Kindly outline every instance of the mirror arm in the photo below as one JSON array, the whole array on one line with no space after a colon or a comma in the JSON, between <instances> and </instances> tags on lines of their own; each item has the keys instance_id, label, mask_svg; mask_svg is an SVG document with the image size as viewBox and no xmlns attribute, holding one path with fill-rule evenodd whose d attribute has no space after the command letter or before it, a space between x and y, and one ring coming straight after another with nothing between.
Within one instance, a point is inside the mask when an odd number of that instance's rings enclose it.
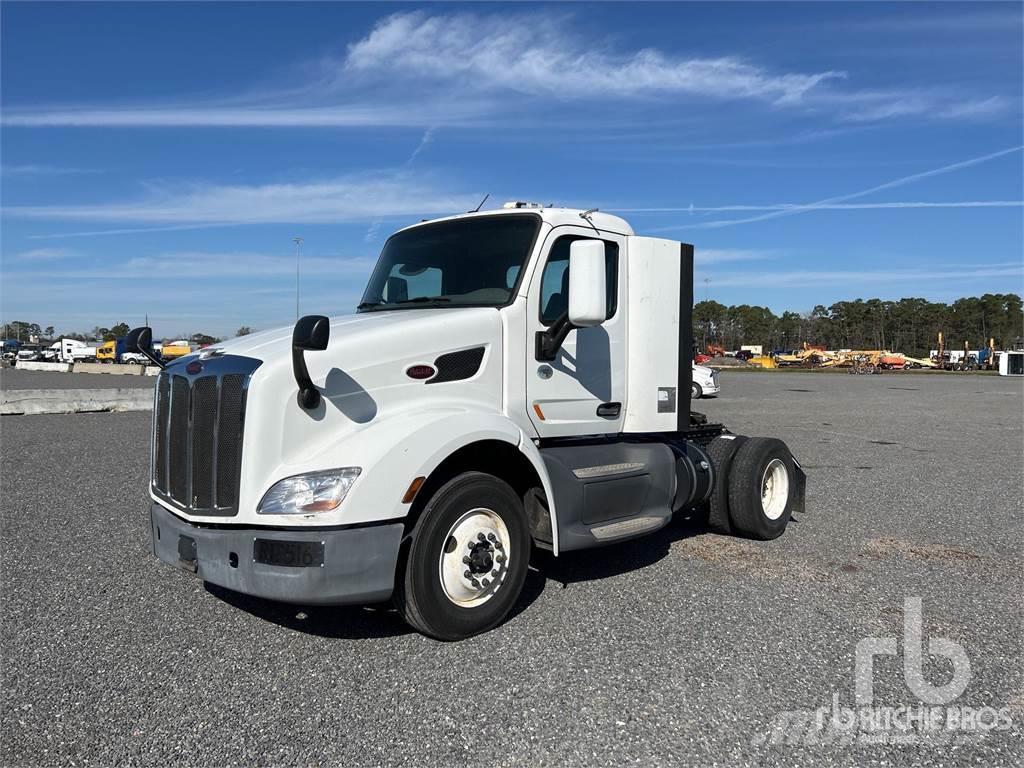
<instances>
[{"instance_id":1,"label":"mirror arm","mask_svg":"<svg viewBox=\"0 0 1024 768\"><path fill-rule=\"evenodd\" d=\"M547 331L538 331L536 335L536 347L535 356L538 361L552 361L556 359L557 355L569 332L578 328L570 322L568 311L565 311L555 320Z\"/></svg>"},{"instance_id":2,"label":"mirror arm","mask_svg":"<svg viewBox=\"0 0 1024 768\"><path fill-rule=\"evenodd\" d=\"M292 353L293 374L299 388L298 396L300 405L307 410L315 409L319 405L321 398L321 394L312 381L308 371L304 357L304 350L297 346L293 346Z\"/></svg>"},{"instance_id":3,"label":"mirror arm","mask_svg":"<svg viewBox=\"0 0 1024 768\"><path fill-rule=\"evenodd\" d=\"M141 349L138 351L148 359L155 365L162 369L166 368L166 363L153 355L151 349Z\"/></svg>"}]
</instances>

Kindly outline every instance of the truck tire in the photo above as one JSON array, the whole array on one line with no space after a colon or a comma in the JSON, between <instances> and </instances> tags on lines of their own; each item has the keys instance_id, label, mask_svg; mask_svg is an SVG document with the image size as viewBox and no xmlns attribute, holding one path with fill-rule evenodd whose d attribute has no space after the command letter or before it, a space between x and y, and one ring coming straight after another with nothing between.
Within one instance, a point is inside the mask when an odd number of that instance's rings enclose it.
<instances>
[{"instance_id":1,"label":"truck tire","mask_svg":"<svg viewBox=\"0 0 1024 768\"><path fill-rule=\"evenodd\" d=\"M701 398L703 394L703 391L700 385L696 382L691 382L691 399L696 400Z\"/></svg>"},{"instance_id":2,"label":"truck tire","mask_svg":"<svg viewBox=\"0 0 1024 768\"><path fill-rule=\"evenodd\" d=\"M784 442L773 438L753 437L737 449L732 461L728 483L729 515L735 532L750 538L765 540L774 539L783 533L791 516L794 500L792 492L796 487L792 455Z\"/></svg>"},{"instance_id":3,"label":"truck tire","mask_svg":"<svg viewBox=\"0 0 1024 768\"><path fill-rule=\"evenodd\" d=\"M504 619L519 598L527 573L532 542L522 502L510 486L496 477L480 472L465 472L447 482L428 501L413 531L404 570L396 581L395 600L397 609L409 624L422 633L441 640L460 640L493 628Z\"/></svg>"},{"instance_id":4,"label":"truck tire","mask_svg":"<svg viewBox=\"0 0 1024 768\"><path fill-rule=\"evenodd\" d=\"M731 534L733 531L729 516L729 474L731 464L737 449L749 439L744 436L719 436L708 444L707 451L712 463L714 474L714 483L707 504L707 525L711 531L721 534Z\"/></svg>"}]
</instances>

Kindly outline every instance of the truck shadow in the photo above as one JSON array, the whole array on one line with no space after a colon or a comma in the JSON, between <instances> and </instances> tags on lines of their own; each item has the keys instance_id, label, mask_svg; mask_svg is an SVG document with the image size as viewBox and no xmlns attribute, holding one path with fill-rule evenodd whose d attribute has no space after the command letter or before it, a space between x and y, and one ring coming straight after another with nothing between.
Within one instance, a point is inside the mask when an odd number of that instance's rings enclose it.
<instances>
[{"instance_id":1,"label":"truck shadow","mask_svg":"<svg viewBox=\"0 0 1024 768\"><path fill-rule=\"evenodd\" d=\"M555 582L564 590L570 584L604 579L653 565L668 555L674 542L710 532L700 514L677 513L665 527L653 533L632 540L597 548L564 553L556 558L546 551L539 550L535 551L532 564L543 578Z\"/></svg>"},{"instance_id":2,"label":"truck shadow","mask_svg":"<svg viewBox=\"0 0 1024 768\"><path fill-rule=\"evenodd\" d=\"M408 634L413 631L388 604L365 606L303 606L268 600L239 593L208 582L203 585L209 594L226 603L261 619L288 629L321 637L339 639L360 639L393 637Z\"/></svg>"},{"instance_id":3,"label":"truck shadow","mask_svg":"<svg viewBox=\"0 0 1024 768\"><path fill-rule=\"evenodd\" d=\"M709 532L700 515L677 514L669 524L657 532L629 541L600 548L565 553L557 558L542 550L534 550L521 596L505 621L509 621L528 609L552 583L565 590L571 584L604 579L653 565L668 555L674 542ZM325 638L340 639L389 638L414 632L388 603L370 606L300 606L263 599L232 591L206 582L203 586L209 594L226 603L261 619L291 630Z\"/></svg>"}]
</instances>

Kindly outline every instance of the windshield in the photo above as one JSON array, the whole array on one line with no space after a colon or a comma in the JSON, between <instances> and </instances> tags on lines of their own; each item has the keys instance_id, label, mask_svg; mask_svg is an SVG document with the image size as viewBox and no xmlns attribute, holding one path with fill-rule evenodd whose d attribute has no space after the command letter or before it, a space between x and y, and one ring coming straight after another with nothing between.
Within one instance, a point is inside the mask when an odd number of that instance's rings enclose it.
<instances>
[{"instance_id":1,"label":"windshield","mask_svg":"<svg viewBox=\"0 0 1024 768\"><path fill-rule=\"evenodd\" d=\"M540 218L532 214L506 214L434 223L397 233L387 241L370 279L359 311L407 308L447 306L502 306L510 303L520 273L529 255L540 224Z\"/></svg>"}]
</instances>

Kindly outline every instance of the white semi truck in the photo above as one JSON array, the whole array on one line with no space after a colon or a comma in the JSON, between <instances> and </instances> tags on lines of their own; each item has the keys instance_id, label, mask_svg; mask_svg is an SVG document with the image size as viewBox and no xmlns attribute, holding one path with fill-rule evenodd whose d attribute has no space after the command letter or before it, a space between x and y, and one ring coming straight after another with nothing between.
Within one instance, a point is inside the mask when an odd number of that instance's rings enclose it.
<instances>
[{"instance_id":1,"label":"white semi truck","mask_svg":"<svg viewBox=\"0 0 1024 768\"><path fill-rule=\"evenodd\" d=\"M559 554L618 542L657 531L678 511L704 510L713 529L760 539L776 538L803 503L805 475L785 444L776 439L737 436L691 411L692 245L635 235L626 220L599 212L510 203L502 209L426 221L401 230L387 240L355 315L302 317L293 328L252 334L167 364L156 383L149 493L154 555L227 589L300 605L393 602L411 626L436 638L456 640L490 629L504 618L520 596L533 546ZM149 351L152 332L142 327L129 335L128 350Z\"/></svg>"}]
</instances>

